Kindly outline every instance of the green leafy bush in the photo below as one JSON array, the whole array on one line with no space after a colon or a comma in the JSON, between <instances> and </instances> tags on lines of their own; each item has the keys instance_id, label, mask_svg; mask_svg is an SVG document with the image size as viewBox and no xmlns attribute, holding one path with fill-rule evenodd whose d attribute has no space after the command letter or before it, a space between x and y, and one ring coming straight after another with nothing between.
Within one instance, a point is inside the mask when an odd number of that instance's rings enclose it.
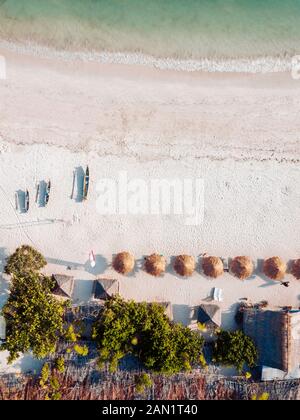
<instances>
[{"instance_id":1,"label":"green leafy bush","mask_svg":"<svg viewBox=\"0 0 300 420\"><path fill-rule=\"evenodd\" d=\"M49 354L54 352L59 337L63 331L63 316L64 308L51 294L50 282L36 273L28 273L24 276L14 276L12 280L11 291L7 302L2 311L7 323L7 334L6 341L1 347L9 352L9 362L13 361L22 353L32 351L34 356L38 358L43 358Z\"/></svg>"},{"instance_id":2,"label":"green leafy bush","mask_svg":"<svg viewBox=\"0 0 300 420\"><path fill-rule=\"evenodd\" d=\"M253 341L250 337L246 336L243 332L238 330L233 332L222 331L218 334L218 338L214 346L213 357L213 361L219 364L227 366L235 366L241 373L246 364L249 368L256 366L257 359L258 357L257 350Z\"/></svg>"},{"instance_id":3,"label":"green leafy bush","mask_svg":"<svg viewBox=\"0 0 300 420\"><path fill-rule=\"evenodd\" d=\"M142 375L136 376L135 381L136 387L136 391L139 393L144 393L146 389L151 387L153 384L153 382L149 374L145 373L140 374Z\"/></svg>"},{"instance_id":4,"label":"green leafy bush","mask_svg":"<svg viewBox=\"0 0 300 420\"><path fill-rule=\"evenodd\" d=\"M5 268L5 273L14 276L22 276L28 273L36 273L40 271L47 263L44 257L38 251L28 245L24 245L18 248L17 248L15 252L8 258Z\"/></svg>"},{"instance_id":5,"label":"green leafy bush","mask_svg":"<svg viewBox=\"0 0 300 420\"><path fill-rule=\"evenodd\" d=\"M64 358L62 357L58 357L55 362L55 367L59 373L64 373L65 371L65 365Z\"/></svg>"},{"instance_id":6,"label":"green leafy bush","mask_svg":"<svg viewBox=\"0 0 300 420\"><path fill-rule=\"evenodd\" d=\"M164 309L160 304L137 303L133 301L126 302L118 295L107 301L104 309L94 327L94 337L98 344L99 350L99 363L101 367L106 362L110 362L112 371L117 368L119 360L125 355L130 353L138 357L145 367L152 371L168 373L174 373L184 370L190 370L193 364L198 363L203 347L203 338L197 333L179 324L172 324L164 313Z\"/></svg>"}]
</instances>

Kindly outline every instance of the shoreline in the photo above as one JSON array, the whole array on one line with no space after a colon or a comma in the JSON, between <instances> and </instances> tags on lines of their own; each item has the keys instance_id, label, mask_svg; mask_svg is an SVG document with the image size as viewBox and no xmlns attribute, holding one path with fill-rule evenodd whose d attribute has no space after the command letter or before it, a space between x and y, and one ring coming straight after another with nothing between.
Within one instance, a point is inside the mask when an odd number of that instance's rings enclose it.
<instances>
[{"instance_id":1,"label":"shoreline","mask_svg":"<svg viewBox=\"0 0 300 420\"><path fill-rule=\"evenodd\" d=\"M44 46L36 43L22 42L15 42L0 39L0 48L14 53L48 59L54 58L63 61L78 61L105 64L113 64L150 67L162 70L173 70L177 72L187 72L191 73L195 72L210 73L244 73L257 74L292 72L292 61L293 57L271 57L273 56L247 58L215 59L210 58L194 59L176 59L171 57L159 58L149 55L141 53L121 52L114 52L104 51L100 52L94 51L90 52L78 51L58 50L53 47Z\"/></svg>"}]
</instances>

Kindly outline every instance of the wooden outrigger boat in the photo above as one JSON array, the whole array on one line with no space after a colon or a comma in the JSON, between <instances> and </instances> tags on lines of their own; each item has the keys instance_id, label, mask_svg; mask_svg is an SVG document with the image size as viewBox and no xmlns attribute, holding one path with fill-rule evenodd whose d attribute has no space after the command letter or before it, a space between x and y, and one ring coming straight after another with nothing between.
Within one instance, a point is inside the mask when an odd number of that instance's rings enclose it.
<instances>
[{"instance_id":1,"label":"wooden outrigger boat","mask_svg":"<svg viewBox=\"0 0 300 420\"><path fill-rule=\"evenodd\" d=\"M26 214L29 210L29 193L27 189L25 192L24 212L26 212Z\"/></svg>"},{"instance_id":2,"label":"wooden outrigger boat","mask_svg":"<svg viewBox=\"0 0 300 420\"><path fill-rule=\"evenodd\" d=\"M45 207L48 204L50 196L51 186L51 181L49 180L47 184L45 196Z\"/></svg>"},{"instance_id":3,"label":"wooden outrigger boat","mask_svg":"<svg viewBox=\"0 0 300 420\"><path fill-rule=\"evenodd\" d=\"M83 191L83 200L87 200L87 198L89 187L89 180L90 176L89 171L89 167L87 166L84 178Z\"/></svg>"}]
</instances>

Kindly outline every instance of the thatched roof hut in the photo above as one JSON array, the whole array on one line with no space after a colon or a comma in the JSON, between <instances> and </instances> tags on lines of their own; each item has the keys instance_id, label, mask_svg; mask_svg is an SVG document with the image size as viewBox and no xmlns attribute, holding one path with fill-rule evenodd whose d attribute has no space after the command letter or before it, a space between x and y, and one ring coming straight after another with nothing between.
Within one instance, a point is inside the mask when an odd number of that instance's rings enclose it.
<instances>
[{"instance_id":1,"label":"thatched roof hut","mask_svg":"<svg viewBox=\"0 0 300 420\"><path fill-rule=\"evenodd\" d=\"M294 260L292 264L291 271L292 275L298 280L300 280L300 259L296 259L298 260Z\"/></svg>"},{"instance_id":2,"label":"thatched roof hut","mask_svg":"<svg viewBox=\"0 0 300 420\"><path fill-rule=\"evenodd\" d=\"M214 304L201 304L199 307L198 312L197 321L202 324L203 324L210 329L220 328L221 324L221 310L219 306Z\"/></svg>"},{"instance_id":3,"label":"thatched roof hut","mask_svg":"<svg viewBox=\"0 0 300 420\"><path fill-rule=\"evenodd\" d=\"M278 257L271 257L273 258L266 259L263 264L263 273L268 277L271 279L276 280L281 280L284 278L286 271L287 267L285 263Z\"/></svg>"},{"instance_id":4,"label":"thatched roof hut","mask_svg":"<svg viewBox=\"0 0 300 420\"><path fill-rule=\"evenodd\" d=\"M118 280L112 279L97 279L94 281L93 290L93 297L94 299L104 301L115 295L119 293L119 284Z\"/></svg>"},{"instance_id":5,"label":"thatched roof hut","mask_svg":"<svg viewBox=\"0 0 300 420\"><path fill-rule=\"evenodd\" d=\"M300 311L295 311L289 312L265 310L253 308L243 308L243 327L244 333L253 339L257 348L259 356L258 366L266 366L286 372L291 372L299 368L300 352L300 337L298 332L300 328Z\"/></svg>"},{"instance_id":6,"label":"thatched roof hut","mask_svg":"<svg viewBox=\"0 0 300 420\"><path fill-rule=\"evenodd\" d=\"M54 274L52 275L52 279L54 282L54 286L52 292L52 294L59 298L64 299L71 299L73 294L74 288L74 277L60 274Z\"/></svg>"},{"instance_id":7,"label":"thatched roof hut","mask_svg":"<svg viewBox=\"0 0 300 420\"><path fill-rule=\"evenodd\" d=\"M152 255L145 257L144 267L147 273L154 276L159 276L163 273L165 272L166 266L166 262L165 258L161 255L153 253Z\"/></svg>"},{"instance_id":8,"label":"thatched roof hut","mask_svg":"<svg viewBox=\"0 0 300 420\"><path fill-rule=\"evenodd\" d=\"M128 252L120 252L114 257L113 262L113 268L119 273L125 275L133 271L135 263L135 260L133 255Z\"/></svg>"},{"instance_id":9,"label":"thatched roof hut","mask_svg":"<svg viewBox=\"0 0 300 420\"><path fill-rule=\"evenodd\" d=\"M195 264L195 259L193 256L185 255L178 255L180 256L176 256L174 263L174 269L178 275L186 277L190 276L194 273L196 262Z\"/></svg>"},{"instance_id":10,"label":"thatched roof hut","mask_svg":"<svg viewBox=\"0 0 300 420\"><path fill-rule=\"evenodd\" d=\"M204 257L202 261L202 268L205 275L209 277L216 278L222 275L224 272L223 262L222 262L221 258L213 256L207 256L209 257Z\"/></svg>"},{"instance_id":11,"label":"thatched roof hut","mask_svg":"<svg viewBox=\"0 0 300 420\"><path fill-rule=\"evenodd\" d=\"M230 270L233 274L233 275L242 280L243 280L249 277L253 274L254 266L252 261L249 257L245 256L237 256L231 261L230 266Z\"/></svg>"}]
</instances>

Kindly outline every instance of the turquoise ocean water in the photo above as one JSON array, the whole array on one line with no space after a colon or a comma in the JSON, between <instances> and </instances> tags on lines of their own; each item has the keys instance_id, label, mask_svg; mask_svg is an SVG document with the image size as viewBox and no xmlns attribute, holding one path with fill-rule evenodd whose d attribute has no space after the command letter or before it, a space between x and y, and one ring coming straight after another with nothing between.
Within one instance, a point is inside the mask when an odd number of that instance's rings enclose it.
<instances>
[{"instance_id":1,"label":"turquoise ocean water","mask_svg":"<svg viewBox=\"0 0 300 420\"><path fill-rule=\"evenodd\" d=\"M223 59L273 56L282 58L300 54L300 0L117 0L0 0L0 38L11 41L32 42L61 50L122 52L141 53L161 58L168 57L179 59Z\"/></svg>"}]
</instances>

